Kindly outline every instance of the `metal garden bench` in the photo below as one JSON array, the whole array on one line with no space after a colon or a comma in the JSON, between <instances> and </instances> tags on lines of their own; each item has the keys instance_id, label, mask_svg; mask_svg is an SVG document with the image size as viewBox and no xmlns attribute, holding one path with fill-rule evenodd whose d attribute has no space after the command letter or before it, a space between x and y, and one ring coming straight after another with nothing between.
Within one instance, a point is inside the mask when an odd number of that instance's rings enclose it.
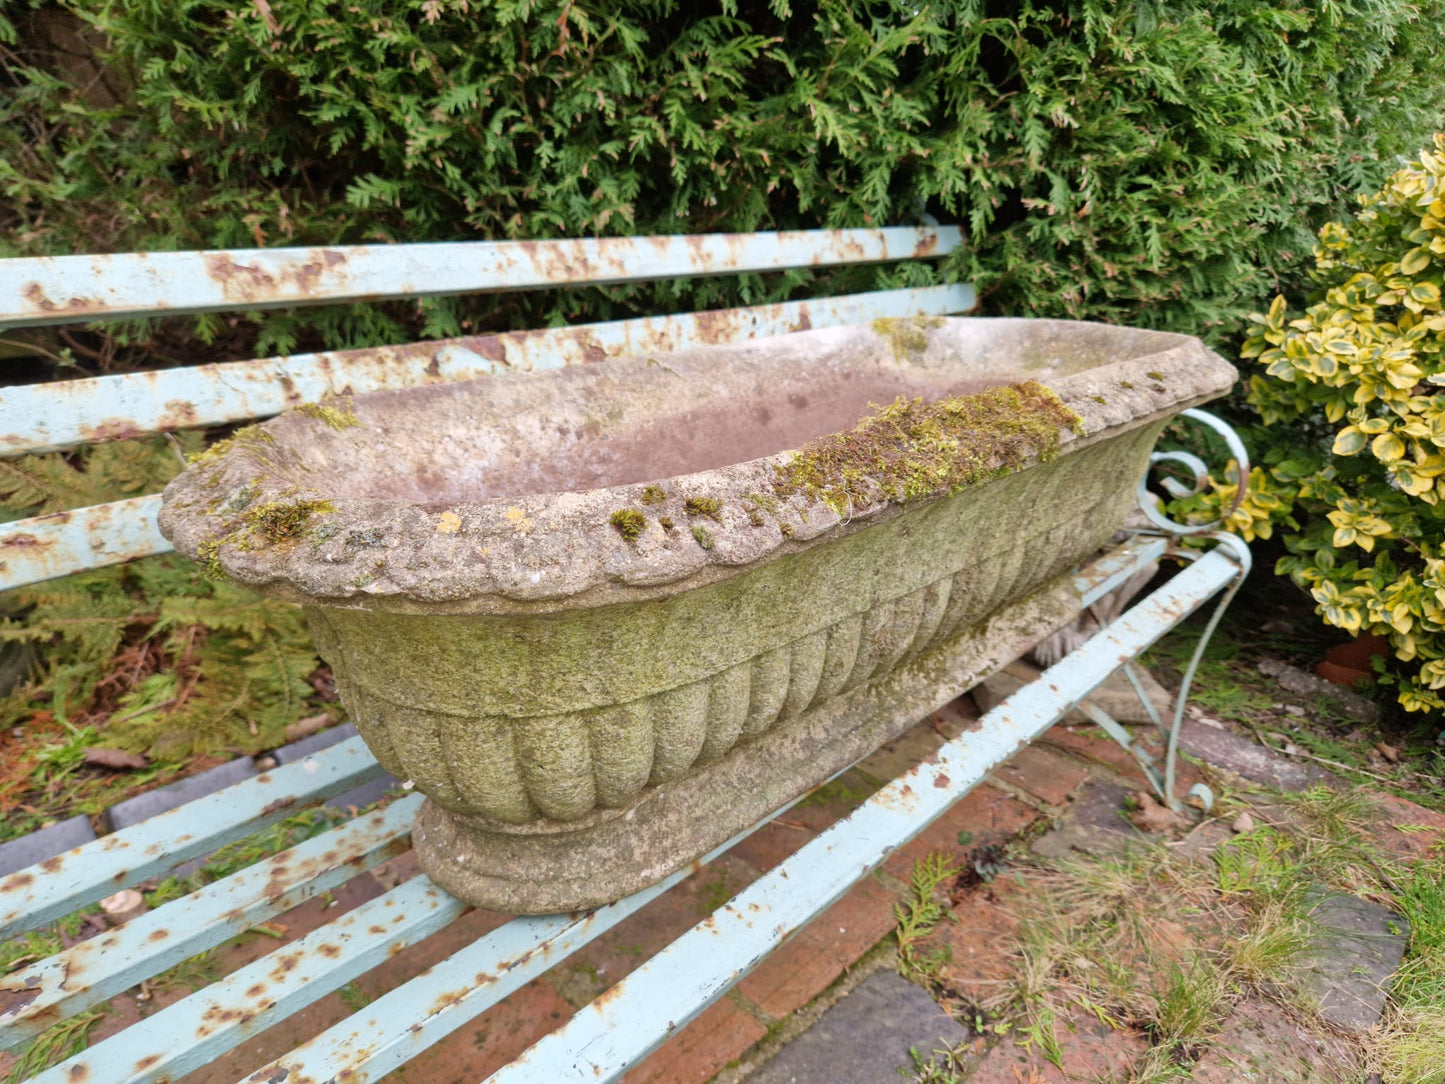
<instances>
[{"instance_id":1,"label":"metal garden bench","mask_svg":"<svg viewBox=\"0 0 1445 1084\"><path fill-rule=\"evenodd\" d=\"M1216 534L1214 548L1184 547L1152 508L1161 531L1139 534L1077 571L1075 585L1086 608L1164 555L1178 555L1188 566L1032 683L806 845L492 1077L496 1082L614 1080L739 980L747 971L1119 668L1217 594L1220 613L1250 563L1242 542ZM133 317L562 286L942 257L962 243L956 227L759 234L72 257L0 261L0 328ZM93 378L0 390L0 454L17 455L188 427L217 426L268 415L333 394L410 386L894 317L960 314L975 306L969 286L944 285L728 310ZM9 1048L404 851L421 795L410 795L0 979L0 1048ZM166 1081L181 1077L457 919L466 907L420 875L34 1077L34 1081ZM679 882L687 869L642 892L585 914L518 918L494 930L246 1079L257 1083L375 1080L477 1016ZM0 934L14 938L383 773L357 737L54 857L0 880ZM143 497L0 525L0 591L170 550L154 526L160 496ZM1082 706L1140 759L1163 796L1176 803L1172 764L1187 681L1172 721L1158 719L1168 749L1156 758L1087 701ZM964 690L944 688L939 703Z\"/></svg>"}]
</instances>

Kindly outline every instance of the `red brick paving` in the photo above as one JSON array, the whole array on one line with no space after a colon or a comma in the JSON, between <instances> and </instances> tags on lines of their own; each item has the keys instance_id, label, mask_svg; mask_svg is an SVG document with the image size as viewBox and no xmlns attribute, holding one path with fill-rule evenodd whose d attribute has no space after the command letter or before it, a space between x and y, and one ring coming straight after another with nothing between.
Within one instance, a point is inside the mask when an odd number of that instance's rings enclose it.
<instances>
[{"instance_id":1,"label":"red brick paving","mask_svg":"<svg viewBox=\"0 0 1445 1084\"><path fill-rule=\"evenodd\" d=\"M1098 727L1068 725L1060 723L1056 725L1039 737L1035 743L1111 769L1130 782L1148 788L1147 780L1134 758ZM1177 792L1183 795L1194 783L1203 781L1203 775L1196 766L1180 758L1176 770ZM1152 728L1136 728L1135 734L1147 734L1146 745L1157 751L1160 745Z\"/></svg>"},{"instance_id":2,"label":"red brick paving","mask_svg":"<svg viewBox=\"0 0 1445 1084\"><path fill-rule=\"evenodd\" d=\"M946 948L948 958L939 971L939 977L947 987L973 1002L981 1002L998 995L1003 982L1012 974L1014 965L1011 936L1018 924L1008 905L1010 898L1022 889L1010 878L1000 878L991 885L968 893L953 906L951 918L940 923L934 936L922 950L925 955L937 948Z\"/></svg>"},{"instance_id":3,"label":"red brick paving","mask_svg":"<svg viewBox=\"0 0 1445 1084\"><path fill-rule=\"evenodd\" d=\"M772 1018L780 1018L805 1004L843 974L859 958L892 931L895 921L893 906L897 898L875 877L866 878L764 961L738 984L738 990Z\"/></svg>"},{"instance_id":4,"label":"red brick paving","mask_svg":"<svg viewBox=\"0 0 1445 1084\"><path fill-rule=\"evenodd\" d=\"M909 880L915 862L931 852L943 852L959 862L974 848L983 844L1003 842L1024 829L1039 816L1037 811L1009 795L987 784L980 784L943 814L911 842L889 856L882 865L886 871L905 881ZM960 842L960 834L966 842Z\"/></svg>"},{"instance_id":5,"label":"red brick paving","mask_svg":"<svg viewBox=\"0 0 1445 1084\"><path fill-rule=\"evenodd\" d=\"M639 1066L623 1078L624 1084L702 1084L737 1058L766 1035L767 1029L753 1017L725 998L712 1005Z\"/></svg>"},{"instance_id":6,"label":"red brick paving","mask_svg":"<svg viewBox=\"0 0 1445 1084\"><path fill-rule=\"evenodd\" d=\"M997 780L1030 794L1049 805L1062 806L1073 792L1088 778L1088 770L1076 760L1039 747L1030 745L1023 748L1007 763L992 773Z\"/></svg>"},{"instance_id":7,"label":"red brick paving","mask_svg":"<svg viewBox=\"0 0 1445 1084\"><path fill-rule=\"evenodd\" d=\"M1379 801L1388 822L1381 842L1393 851L1421 858L1445 841L1445 815L1402 798L1391 795L1379 796ZM1402 825L1409 830L1400 830Z\"/></svg>"},{"instance_id":8,"label":"red brick paving","mask_svg":"<svg viewBox=\"0 0 1445 1084\"><path fill-rule=\"evenodd\" d=\"M1046 1059L1036 1043L1025 1049L1013 1035L1002 1037L967 1078L968 1084L1074 1084L1079 1081L1120 1080L1148 1045L1142 1036L1130 1030L1113 1030L1094 1018L1081 1016L1057 1021L1054 1029L1061 1055L1062 1068Z\"/></svg>"},{"instance_id":9,"label":"red brick paving","mask_svg":"<svg viewBox=\"0 0 1445 1084\"><path fill-rule=\"evenodd\" d=\"M573 1008L545 981L536 979L382 1079L390 1084L475 1084L516 1058L534 1042L562 1025L573 1014Z\"/></svg>"}]
</instances>

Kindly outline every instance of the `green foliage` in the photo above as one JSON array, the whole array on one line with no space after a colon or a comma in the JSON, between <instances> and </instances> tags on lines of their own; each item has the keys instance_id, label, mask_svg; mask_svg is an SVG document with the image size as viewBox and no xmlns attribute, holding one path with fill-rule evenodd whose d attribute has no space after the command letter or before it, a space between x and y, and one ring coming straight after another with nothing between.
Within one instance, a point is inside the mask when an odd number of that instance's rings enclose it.
<instances>
[{"instance_id":1,"label":"green foliage","mask_svg":"<svg viewBox=\"0 0 1445 1084\"><path fill-rule=\"evenodd\" d=\"M1253 497L1234 517L1246 536L1266 535L1278 523L1290 529L1277 569L1310 591L1325 622L1352 633L1373 632L1388 637L1396 664L1380 680L1397 685L1399 704L1411 711L1445 710L1445 511L1438 479L1445 474L1445 308L1440 297L1445 270L1445 136L1436 135L1434 148L1394 175L1383 191L1364 199L1357 217L1322 229L1314 276L1321 292L1303 314L1292 318L1281 295L1264 315L1255 315L1243 352L1264 368L1250 380L1250 402L1263 420L1264 466L1252 472Z\"/></svg>"},{"instance_id":2,"label":"green foliage","mask_svg":"<svg viewBox=\"0 0 1445 1084\"><path fill-rule=\"evenodd\" d=\"M0 102L0 251L5 254L721 231L910 223L924 214L964 224L970 241L950 269L980 286L986 312L1087 317L1220 335L1305 263L1314 231L1352 193L1380 184L1390 155L1412 149L1440 120L1445 91L1434 73L1442 0L1364 0L1354 5L1080 0L945 0L928 6L856 0L620 0L599 11L568 0L367 0L236 5L226 0L0 0L0 57L10 92ZM116 364L115 348L197 337L256 351L359 344L787 298L812 272L516 296L357 306L143 324L91 335L103 364ZM925 282L930 269L881 267L831 273L829 290ZM69 36L69 61L55 64L54 36Z\"/></svg>"},{"instance_id":3,"label":"green foliage","mask_svg":"<svg viewBox=\"0 0 1445 1084\"><path fill-rule=\"evenodd\" d=\"M930 852L914 863L908 894L905 900L894 905L900 965L904 973L925 977L937 971L945 959L942 954L947 950L938 950L926 956L920 956L919 948L932 932L939 921L949 914L949 907L937 897L943 886L957 876L961 870L945 852Z\"/></svg>"},{"instance_id":4,"label":"green foliage","mask_svg":"<svg viewBox=\"0 0 1445 1084\"><path fill-rule=\"evenodd\" d=\"M285 727L317 707L309 677L320 665L297 606L256 595L230 582L212 582L192 563L170 554L38 584L0 596L0 642L27 642L39 646L40 669L31 681L0 700L0 726L25 725L25 753L0 776L0 801L8 806L26 792L79 800L78 811L89 811L117 786L141 784L193 755L252 752L282 744ZM109 500L160 487L181 465L164 439L109 443L65 456L36 456L0 462L0 521ZM86 748L107 747L149 755L152 770L96 778L111 788L71 793L67 781L83 769ZM188 434L182 445L199 448L199 439Z\"/></svg>"}]
</instances>

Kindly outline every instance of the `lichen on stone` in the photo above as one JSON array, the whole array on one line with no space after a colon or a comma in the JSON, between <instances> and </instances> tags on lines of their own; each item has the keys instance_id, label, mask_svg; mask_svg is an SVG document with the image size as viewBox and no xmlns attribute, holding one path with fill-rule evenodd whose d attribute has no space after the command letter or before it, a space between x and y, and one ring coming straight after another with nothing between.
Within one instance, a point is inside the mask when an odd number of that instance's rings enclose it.
<instances>
[{"instance_id":1,"label":"lichen on stone","mask_svg":"<svg viewBox=\"0 0 1445 1084\"><path fill-rule=\"evenodd\" d=\"M955 492L965 486L1015 470L1031 457L1047 460L1057 454L1064 431L1083 432L1083 421L1048 389L1032 380L928 403L901 397L859 422L853 429L807 442L788 463L775 467L774 492L784 498L799 494L822 502L843 517L882 500L903 503Z\"/></svg>"},{"instance_id":2,"label":"lichen on stone","mask_svg":"<svg viewBox=\"0 0 1445 1084\"><path fill-rule=\"evenodd\" d=\"M348 403L342 400L335 400L340 406L323 403L303 403L291 409L290 413L300 414L320 420L335 430L340 431L359 425L359 421Z\"/></svg>"},{"instance_id":3,"label":"lichen on stone","mask_svg":"<svg viewBox=\"0 0 1445 1084\"><path fill-rule=\"evenodd\" d=\"M610 515L609 520L612 525L624 539L631 541L640 536L646 525L646 517L640 510L632 508L624 508L615 511Z\"/></svg>"},{"instance_id":4,"label":"lichen on stone","mask_svg":"<svg viewBox=\"0 0 1445 1084\"><path fill-rule=\"evenodd\" d=\"M249 506L260 493L260 486L253 482L242 487L233 494L220 510L226 514L233 514L241 512Z\"/></svg>"}]
</instances>

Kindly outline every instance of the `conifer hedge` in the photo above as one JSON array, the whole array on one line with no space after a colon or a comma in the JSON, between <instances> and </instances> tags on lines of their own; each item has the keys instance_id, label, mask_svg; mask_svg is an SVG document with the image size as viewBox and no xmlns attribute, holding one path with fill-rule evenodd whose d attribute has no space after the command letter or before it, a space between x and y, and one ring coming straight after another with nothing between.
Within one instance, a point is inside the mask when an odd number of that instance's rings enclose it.
<instances>
[{"instance_id":1,"label":"conifer hedge","mask_svg":"<svg viewBox=\"0 0 1445 1084\"><path fill-rule=\"evenodd\" d=\"M1414 152L1445 114L1445 81L1437 78L1445 0L1179 0L609 0L0 0L4 98L0 105L0 254L720 231L916 223L924 215L965 225L970 242L945 271L978 284L984 312L1100 319L1221 336L1272 293L1297 281L1320 225L1387 177L1397 154ZM277 351L777 299L798 291L799 274L491 299L364 307L200 322L201 337L239 338L236 350ZM834 275L830 290L917 281L928 269L877 268Z\"/></svg>"}]
</instances>

